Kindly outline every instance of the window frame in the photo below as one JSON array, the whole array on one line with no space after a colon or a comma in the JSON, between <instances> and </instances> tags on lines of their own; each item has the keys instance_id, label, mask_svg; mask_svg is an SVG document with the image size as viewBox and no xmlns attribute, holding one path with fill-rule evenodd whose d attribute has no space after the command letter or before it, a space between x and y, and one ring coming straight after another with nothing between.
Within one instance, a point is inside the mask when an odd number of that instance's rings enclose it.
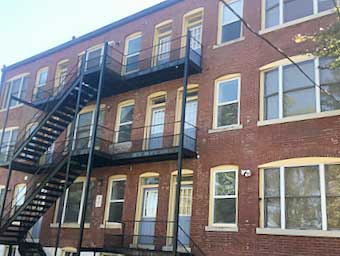
<instances>
[{"instance_id":1,"label":"window frame","mask_svg":"<svg viewBox=\"0 0 340 256\"><path fill-rule=\"evenodd\" d=\"M89 48L83 53L87 54L85 56L85 62L84 69L86 73L89 69L88 68L89 57L89 54L96 51L100 49L101 50L99 66L98 67L102 64L103 60L104 49L104 45L102 43L97 45L96 45ZM79 64L81 68L81 60L79 63ZM90 69L92 68L91 66ZM82 56L81 54L80 56Z\"/></svg>"},{"instance_id":2,"label":"window frame","mask_svg":"<svg viewBox=\"0 0 340 256\"><path fill-rule=\"evenodd\" d=\"M283 110L283 71L284 67L289 66L293 64L285 59L271 63L261 68L260 69L261 90L260 95L260 119L257 125L266 125L270 124L302 120L315 118L320 117L336 115L340 114L340 109L338 109L327 111L321 111L321 89L317 86L314 85L315 91L315 112L308 113L306 114L294 115L283 117ZM266 119L265 94L266 85L265 82L265 77L266 73L277 69L278 70L279 84L278 86L279 108L278 118ZM314 65L314 69L315 83L322 86L320 77L321 73L319 68L320 62L320 58L313 56L299 55L291 57L295 62L299 64L308 61L313 61Z\"/></svg>"},{"instance_id":3,"label":"window frame","mask_svg":"<svg viewBox=\"0 0 340 256\"><path fill-rule=\"evenodd\" d=\"M202 44L203 39L203 35L204 15L204 8L202 7L190 11L187 13L183 15L182 24L182 30L181 49L181 54L182 58L185 54L185 52L184 48L186 44L186 39L187 31L192 28L194 27L198 27L200 24L201 28L200 43ZM194 22L195 23L190 23L190 19L194 18L200 16L201 16L201 19Z\"/></svg>"},{"instance_id":4,"label":"window frame","mask_svg":"<svg viewBox=\"0 0 340 256\"><path fill-rule=\"evenodd\" d=\"M126 107L133 106L134 110L135 108L135 100L128 100L120 103L119 104L117 108L117 115L115 129L114 142L117 143L122 143L131 142L131 136L132 132L130 135L130 139L129 141L119 142L119 135L121 126L127 125L131 124L131 133L132 131L134 119L134 112L133 115L132 121L127 122L123 123L119 122L121 121L121 113L123 108Z\"/></svg>"},{"instance_id":5,"label":"window frame","mask_svg":"<svg viewBox=\"0 0 340 256\"><path fill-rule=\"evenodd\" d=\"M241 125L240 117L241 111L240 112L241 103L240 105L241 97L241 74L232 74L234 75L229 75L221 77L215 80L214 104L213 125L213 129L217 129L216 130L229 128L238 127ZM236 104L234 103L238 103L238 120L237 124L226 125L222 126L218 126L218 119L219 121L218 114L218 107L232 104ZM238 96L237 100L221 104L218 103L219 92L220 88L220 84L224 82L232 81L237 79L238 83Z\"/></svg>"},{"instance_id":6,"label":"window frame","mask_svg":"<svg viewBox=\"0 0 340 256\"><path fill-rule=\"evenodd\" d=\"M17 136L18 136L20 131L19 132L19 127L8 127L10 128L6 128L4 132L7 133L5 132L10 132L10 135L9 144L7 144L6 151L5 153L7 154L6 158L8 158L8 156L10 149L10 144L12 141L13 137L13 133L16 129L18 132ZM1 129L0 132L0 139L2 135L2 133L1 135L2 131ZM14 143L14 144L16 143L18 138L17 137ZM0 153L2 150L2 148L0 147ZM1 146L3 145L0 145Z\"/></svg>"},{"instance_id":7,"label":"window frame","mask_svg":"<svg viewBox=\"0 0 340 256\"><path fill-rule=\"evenodd\" d=\"M169 54L169 60L171 57L172 46L173 30L173 20L171 19L162 22L156 25L154 31L153 46L152 57L152 61L151 65L152 67L156 66L161 65L159 58L160 54L160 40L167 37L170 37L170 40L164 41L166 42L162 44L169 43L170 51L161 54L165 55L163 54ZM168 26L172 28L171 29L167 31L163 32L159 31L163 28Z\"/></svg>"},{"instance_id":8,"label":"window frame","mask_svg":"<svg viewBox=\"0 0 340 256\"><path fill-rule=\"evenodd\" d=\"M262 5L261 3L262 9L262 18L261 27L262 31L266 32L267 31L271 31L295 24L310 20L310 19L319 17L320 16L327 15L334 12L335 8L333 8L319 12L319 7L318 0L313 0L313 14L309 15L293 20L286 22L284 22L284 0L279 0L279 23L270 27L266 27L266 20L267 16L266 7L266 0L262 0ZM335 0L339 2L340 4L340 0Z\"/></svg>"},{"instance_id":9,"label":"window frame","mask_svg":"<svg viewBox=\"0 0 340 256\"><path fill-rule=\"evenodd\" d=\"M238 175L239 171L239 167L238 166L230 165L222 165L224 166L219 166L211 168L210 173L210 193L209 214L209 227L216 228L237 228L238 226L238 215L239 217L238 208L238 201L239 197L238 193L239 187L239 179ZM231 173L234 172L235 174L235 195L219 196L217 197L220 198L235 198L235 223L215 223L214 221L215 205L215 182L216 174L221 173Z\"/></svg>"},{"instance_id":10,"label":"window frame","mask_svg":"<svg viewBox=\"0 0 340 256\"><path fill-rule=\"evenodd\" d=\"M340 163L339 157L333 161L329 162L318 163L312 160L308 163L308 159L297 159L296 163L297 162L302 162L300 163L294 164L294 159L289 159L288 163L284 164L279 164L270 166L262 167L260 165L260 187L259 191L260 205L260 228L266 230L282 231L313 232L336 232L340 231L340 228L337 230L328 229L327 202L326 179L325 167L328 165L339 165ZM307 167L310 166L318 166L319 176L319 183L321 206L320 212L321 214L321 229L290 229L286 227L286 210L285 177L285 168L290 168ZM264 174L267 169L279 169L280 173L280 227L278 228L269 228L265 227L265 191Z\"/></svg>"},{"instance_id":11,"label":"window frame","mask_svg":"<svg viewBox=\"0 0 340 256\"><path fill-rule=\"evenodd\" d=\"M133 34L132 34L127 37L126 36L125 42L124 59L124 65L125 67L123 71L124 75L129 74L140 71L138 66L136 69L129 71L127 71L127 62L128 58L136 56L140 56L142 51L142 40L143 36L142 32L138 32ZM138 51L131 54L128 54L129 48L129 42L138 38L141 38L141 47Z\"/></svg>"},{"instance_id":12,"label":"window frame","mask_svg":"<svg viewBox=\"0 0 340 256\"><path fill-rule=\"evenodd\" d=\"M2 100L1 105L1 110L5 110L7 107L9 103L9 96L11 95L13 82L20 79L19 93L18 98L22 99L22 95L23 93L26 97L24 90L23 92L23 84L24 78L28 79L28 76L31 74L29 73L24 73L13 77L5 82L4 85ZM12 106L9 107L12 108L13 108L24 105L22 104L24 103L16 102L16 104Z\"/></svg>"},{"instance_id":13,"label":"window frame","mask_svg":"<svg viewBox=\"0 0 340 256\"><path fill-rule=\"evenodd\" d=\"M110 222L109 219L110 211L110 207L111 203L120 202L124 203L123 204L123 208L124 210L125 198L126 186L127 176L125 175L115 175L110 177L109 177L108 181L107 198L106 202L104 224L103 222L104 227L116 226L120 228L122 225L122 223L116 222ZM124 199L117 200L113 200L111 199L111 195L113 187L113 182L116 181L125 181Z\"/></svg>"},{"instance_id":14,"label":"window frame","mask_svg":"<svg viewBox=\"0 0 340 256\"><path fill-rule=\"evenodd\" d=\"M5 185L0 185L0 212L3 206L2 204L2 200L3 198L5 193L6 187Z\"/></svg>"},{"instance_id":15,"label":"window frame","mask_svg":"<svg viewBox=\"0 0 340 256\"><path fill-rule=\"evenodd\" d=\"M38 90L38 88L43 87L45 87L46 86L48 82L49 68L50 67L44 67L42 68L37 71L35 87L35 90ZM40 81L41 75L44 73L48 74L46 76L46 81L44 83L40 84Z\"/></svg>"},{"instance_id":16,"label":"window frame","mask_svg":"<svg viewBox=\"0 0 340 256\"><path fill-rule=\"evenodd\" d=\"M223 3L219 3L219 8L218 6L219 11L218 20L218 27L217 46L228 44L238 41L242 39L244 35L244 30L242 22L241 23L240 37L229 41L223 42L222 41L223 26L228 24L223 24L224 8L226 8ZM234 2L241 1L242 3L242 13L241 17L244 17L244 0L227 0L228 5L229 4L233 4ZM229 24L231 24L230 22Z\"/></svg>"}]
</instances>

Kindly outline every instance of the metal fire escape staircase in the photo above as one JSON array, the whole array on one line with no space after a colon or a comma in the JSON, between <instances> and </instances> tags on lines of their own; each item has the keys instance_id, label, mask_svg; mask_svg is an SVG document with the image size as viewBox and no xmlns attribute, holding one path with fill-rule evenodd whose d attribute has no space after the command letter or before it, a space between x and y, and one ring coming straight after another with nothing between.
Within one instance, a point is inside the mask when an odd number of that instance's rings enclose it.
<instances>
[{"instance_id":1,"label":"metal fire escape staircase","mask_svg":"<svg viewBox=\"0 0 340 256\"><path fill-rule=\"evenodd\" d=\"M42 111L35 121L39 121L36 127L29 135L23 134L19 139L15 146L11 162L9 168L30 172L34 174L31 181L27 184L26 191L22 204L18 206L13 202L8 203L3 210L3 216L1 220L0 231L0 242L7 244L19 244L26 239L29 231L32 228L51 206L55 204L58 198L62 196L64 185L68 176L67 187L71 185L84 169L85 166L73 159L70 162L69 175L66 174L68 159L68 151L64 143L59 148L55 149L48 164L40 165L41 157L42 157L76 117L76 108L80 111L85 105L96 97L97 93L96 85L92 86L82 82L81 75L75 75L69 82L67 88L56 95L51 97L48 111ZM79 98L79 108L75 107ZM27 247L32 249L32 245Z\"/></svg>"}]
</instances>

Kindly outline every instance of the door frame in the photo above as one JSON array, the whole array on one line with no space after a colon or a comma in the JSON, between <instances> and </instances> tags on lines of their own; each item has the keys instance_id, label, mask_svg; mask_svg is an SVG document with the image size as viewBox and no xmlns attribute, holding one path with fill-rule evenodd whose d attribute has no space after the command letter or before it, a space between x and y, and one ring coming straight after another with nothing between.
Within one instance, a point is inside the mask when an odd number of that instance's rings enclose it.
<instances>
[{"instance_id":1,"label":"door frame","mask_svg":"<svg viewBox=\"0 0 340 256\"><path fill-rule=\"evenodd\" d=\"M147 188L157 188L159 192L159 184L145 185L144 186L142 182L144 178L160 178L160 177L159 173L155 172L146 172L139 176L138 187L137 197L136 206L135 220L134 227L134 231L133 233L134 235L132 247L137 247L138 245L139 239L138 235L139 235L140 222L142 217L143 206L144 196L144 189ZM157 206L156 219L157 221L158 207L158 203L157 201ZM159 198L158 196L158 200L159 202Z\"/></svg>"},{"instance_id":2,"label":"door frame","mask_svg":"<svg viewBox=\"0 0 340 256\"><path fill-rule=\"evenodd\" d=\"M172 222L174 218L175 199L176 195L177 176L178 170L171 172L170 189L169 199L168 206L168 215L167 232L166 247L172 249L172 239L171 237L173 233L173 224ZM182 172L182 177L188 177L192 176L192 178L194 173L192 170L188 169L183 169ZM192 185L192 189L194 190L193 184L193 180L191 181L186 181L182 182L182 185Z\"/></svg>"}]
</instances>

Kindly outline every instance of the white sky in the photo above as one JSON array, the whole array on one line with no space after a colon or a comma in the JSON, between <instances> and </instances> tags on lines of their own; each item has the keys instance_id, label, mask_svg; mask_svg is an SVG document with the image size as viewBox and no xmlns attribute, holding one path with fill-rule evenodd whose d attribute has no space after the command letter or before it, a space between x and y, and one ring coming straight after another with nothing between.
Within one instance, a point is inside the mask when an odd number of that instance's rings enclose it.
<instances>
[{"instance_id":1,"label":"white sky","mask_svg":"<svg viewBox=\"0 0 340 256\"><path fill-rule=\"evenodd\" d=\"M12 64L48 49L70 40L74 34L77 37L108 24L163 1L164 0L61 0L0 0L0 69L4 63L8 66Z\"/></svg>"}]
</instances>

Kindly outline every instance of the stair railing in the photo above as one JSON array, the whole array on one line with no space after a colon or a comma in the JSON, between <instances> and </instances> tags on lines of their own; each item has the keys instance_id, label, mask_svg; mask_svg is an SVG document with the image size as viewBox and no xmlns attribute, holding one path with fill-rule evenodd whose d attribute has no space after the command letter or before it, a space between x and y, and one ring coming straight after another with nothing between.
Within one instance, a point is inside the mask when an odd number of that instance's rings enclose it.
<instances>
[{"instance_id":1,"label":"stair railing","mask_svg":"<svg viewBox=\"0 0 340 256\"><path fill-rule=\"evenodd\" d=\"M22 211L25 207L26 202L32 200L32 196L36 194L35 192L39 192L43 187L49 181L50 177L54 175L58 170L58 166L66 159L67 155L67 147L64 145L68 144L63 142L55 149L53 154L49 154L46 161L51 164L40 166L37 170L33 175L32 179L26 184L26 191L25 195L21 195L21 197L15 197L5 206L4 213L1 223L0 231L4 226L10 219L13 216L18 212ZM19 201L25 202L22 205L15 205ZM49 172L53 168L56 170L53 172Z\"/></svg>"}]
</instances>

